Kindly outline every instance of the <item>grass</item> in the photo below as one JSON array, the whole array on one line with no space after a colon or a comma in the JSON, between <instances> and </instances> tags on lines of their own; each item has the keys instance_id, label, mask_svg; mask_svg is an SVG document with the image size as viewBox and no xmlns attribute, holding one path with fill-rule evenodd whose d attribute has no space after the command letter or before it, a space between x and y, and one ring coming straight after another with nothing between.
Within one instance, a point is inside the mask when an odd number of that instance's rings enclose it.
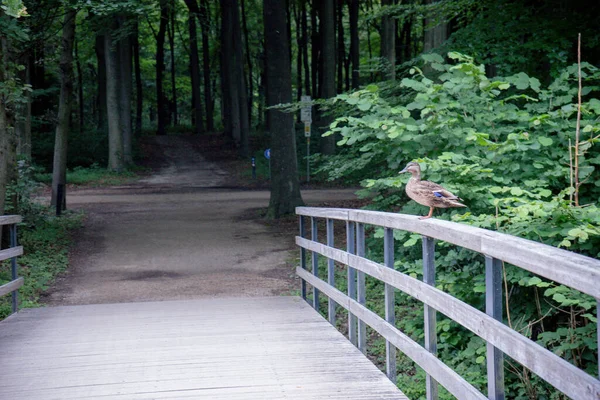
<instances>
[{"instance_id":1,"label":"grass","mask_svg":"<svg viewBox=\"0 0 600 400\"><path fill-rule=\"evenodd\" d=\"M19 244L24 247L24 255L18 258L18 275L24 277L24 285L19 290L19 298L20 308L41 307L40 300L41 294L48 289L58 275L67 269L68 263L68 250L71 243L71 232L81 226L83 214L67 212L60 218L47 215L39 218L34 225L28 226L23 224L19 228ZM0 298L0 320L11 314L11 295ZM0 285L6 283L11 280L10 267L10 260L0 263Z\"/></svg>"},{"instance_id":2,"label":"grass","mask_svg":"<svg viewBox=\"0 0 600 400\"><path fill-rule=\"evenodd\" d=\"M93 165L89 168L79 167L67 171L67 184L82 186L111 186L124 184L137 176L138 169L134 170L129 170L121 172L116 172L108 170L97 165ZM36 173L34 179L40 183L51 184L52 180L52 173Z\"/></svg>"}]
</instances>

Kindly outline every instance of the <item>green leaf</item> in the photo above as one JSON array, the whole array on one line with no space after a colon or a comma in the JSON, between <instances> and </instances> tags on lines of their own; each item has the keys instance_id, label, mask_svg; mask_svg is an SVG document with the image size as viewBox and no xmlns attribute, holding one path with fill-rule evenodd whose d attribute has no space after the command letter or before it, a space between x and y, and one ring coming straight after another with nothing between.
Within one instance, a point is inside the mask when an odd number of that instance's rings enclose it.
<instances>
[{"instance_id":1,"label":"green leaf","mask_svg":"<svg viewBox=\"0 0 600 400\"><path fill-rule=\"evenodd\" d=\"M366 90L372 93L376 92L380 89L379 88L378 86L374 84L371 84L366 87Z\"/></svg>"},{"instance_id":2,"label":"green leaf","mask_svg":"<svg viewBox=\"0 0 600 400\"><path fill-rule=\"evenodd\" d=\"M546 146L547 147L552 145L553 144L553 140L550 138L541 136L537 138L539 142L542 146Z\"/></svg>"},{"instance_id":3,"label":"green leaf","mask_svg":"<svg viewBox=\"0 0 600 400\"><path fill-rule=\"evenodd\" d=\"M510 84L508 83L503 83L499 85L498 84L498 88L502 90L505 90L509 88L510 86Z\"/></svg>"},{"instance_id":4,"label":"green leaf","mask_svg":"<svg viewBox=\"0 0 600 400\"><path fill-rule=\"evenodd\" d=\"M518 187L513 187L510 192L511 192L512 195L517 196L521 196L523 194L523 190Z\"/></svg>"}]
</instances>

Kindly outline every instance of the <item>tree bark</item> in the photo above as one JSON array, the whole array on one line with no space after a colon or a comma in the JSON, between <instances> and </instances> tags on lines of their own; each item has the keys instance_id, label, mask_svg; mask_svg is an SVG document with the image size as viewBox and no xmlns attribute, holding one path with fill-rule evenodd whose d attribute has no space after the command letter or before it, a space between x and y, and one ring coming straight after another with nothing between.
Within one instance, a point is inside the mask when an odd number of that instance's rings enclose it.
<instances>
[{"instance_id":1,"label":"tree bark","mask_svg":"<svg viewBox=\"0 0 600 400\"><path fill-rule=\"evenodd\" d=\"M334 8L335 10L334 0L324 0L322 4L321 27L323 63L323 78L322 97L326 99L336 96L335 75L336 70L335 59L335 28ZM320 147L321 154L329 155L334 154L336 144L334 135L321 138ZM331 117L325 117L323 116L321 120L321 127L325 132L331 122Z\"/></svg>"},{"instance_id":2,"label":"tree bark","mask_svg":"<svg viewBox=\"0 0 600 400\"><path fill-rule=\"evenodd\" d=\"M108 130L109 153L108 162L108 169L115 171L120 171L124 168L123 145L120 111L120 102L119 55L111 34L118 29L118 25L115 21L111 26L111 30L104 35L105 43L106 76L107 78L107 108Z\"/></svg>"},{"instance_id":3,"label":"tree bark","mask_svg":"<svg viewBox=\"0 0 600 400\"><path fill-rule=\"evenodd\" d=\"M242 37L240 21L240 12L238 0L232 0L232 20L233 24L232 29L233 54L234 58L233 67L234 85L236 85L239 98L240 138L239 149L240 156L245 157L249 156L249 137L250 131L248 107L248 99L244 71L244 62L242 42Z\"/></svg>"},{"instance_id":4,"label":"tree bark","mask_svg":"<svg viewBox=\"0 0 600 400\"><path fill-rule=\"evenodd\" d=\"M188 22L189 26L190 46L190 67L192 91L192 104L194 120L195 133L200 135L203 131L203 118L200 88L200 74L199 61L198 46L196 22L196 16L190 12Z\"/></svg>"},{"instance_id":5,"label":"tree bark","mask_svg":"<svg viewBox=\"0 0 600 400\"><path fill-rule=\"evenodd\" d=\"M317 0L313 0L311 7L311 71L312 91L312 95L314 98L319 97L320 89L318 86L320 73L320 66L319 59L321 48L321 33L317 22L318 10Z\"/></svg>"},{"instance_id":6,"label":"tree bark","mask_svg":"<svg viewBox=\"0 0 600 400\"><path fill-rule=\"evenodd\" d=\"M176 79L176 70L174 41L175 35L175 20L176 4L174 0L172 0L168 7L169 21L167 32L168 32L169 47L170 51L171 77L172 102L171 103L172 125L177 127L179 119L178 114Z\"/></svg>"},{"instance_id":7,"label":"tree bark","mask_svg":"<svg viewBox=\"0 0 600 400\"><path fill-rule=\"evenodd\" d=\"M294 212L295 207L303 204L299 188L296 153L296 148L292 114L283 112L279 110L269 110L271 123L271 165L272 177L270 202L267 215L271 218L277 218ZM264 0L265 58L265 63L267 78L268 106L283 103L288 103L292 100L291 77L291 65L289 57L289 43L286 25L286 11L285 2L278 0Z\"/></svg>"},{"instance_id":8,"label":"tree bark","mask_svg":"<svg viewBox=\"0 0 600 400\"><path fill-rule=\"evenodd\" d=\"M360 64L359 66L360 60L359 55L360 51L359 46L360 45L358 27L359 5L358 0L350 0L349 10L350 18L350 56L352 67L352 89L358 89L360 85L360 76L359 72Z\"/></svg>"},{"instance_id":9,"label":"tree bark","mask_svg":"<svg viewBox=\"0 0 600 400\"><path fill-rule=\"evenodd\" d=\"M301 12L302 47L302 54L304 70L304 84L305 88L304 90L307 95L311 95L311 86L310 71L308 53L308 40L307 13L306 4L307 0L301 0L302 9Z\"/></svg>"},{"instance_id":10,"label":"tree bark","mask_svg":"<svg viewBox=\"0 0 600 400\"><path fill-rule=\"evenodd\" d=\"M73 92L73 72L72 68L73 56L73 49L75 34L76 10L68 10L64 16L63 22L62 45L59 70L60 74L61 89L59 103L57 124L55 136L52 183L51 205L57 206L58 202L57 195L59 185L66 185L67 147L70 126L71 107ZM66 196L63 196L62 203L58 206L63 210L66 205Z\"/></svg>"},{"instance_id":11,"label":"tree bark","mask_svg":"<svg viewBox=\"0 0 600 400\"><path fill-rule=\"evenodd\" d=\"M221 111L224 130L234 141L235 144L239 143L239 109L236 102L240 99L234 98L232 91L232 76L231 56L233 49L231 30L231 9L230 0L221 0L220 4L221 6L221 68L220 72L221 78L221 94L222 102Z\"/></svg>"},{"instance_id":12,"label":"tree bark","mask_svg":"<svg viewBox=\"0 0 600 400\"><path fill-rule=\"evenodd\" d=\"M343 92L344 82L344 68L346 56L345 47L344 34L343 17L343 13L345 0L338 0L336 12L337 22L336 21L337 31L337 53L337 93Z\"/></svg>"},{"instance_id":13,"label":"tree bark","mask_svg":"<svg viewBox=\"0 0 600 400\"><path fill-rule=\"evenodd\" d=\"M98 71L97 76L97 97L96 102L98 111L97 127L98 130L103 131L107 128L107 108L106 90L107 86L106 77L105 40L104 35L98 34L95 39L95 49L97 60Z\"/></svg>"},{"instance_id":14,"label":"tree bark","mask_svg":"<svg viewBox=\"0 0 600 400\"><path fill-rule=\"evenodd\" d=\"M79 133L83 132L85 124L84 121L84 109L83 78L81 65L79 57L78 45L76 39L74 45L75 55L75 59L77 72L78 92L78 113Z\"/></svg>"},{"instance_id":15,"label":"tree bark","mask_svg":"<svg viewBox=\"0 0 600 400\"><path fill-rule=\"evenodd\" d=\"M432 27L427 27L431 24L431 19L425 19L424 46L424 52L429 52L439 47L447 40L448 36L448 23L444 21ZM439 0L425 0L425 4L432 4L437 2Z\"/></svg>"},{"instance_id":16,"label":"tree bark","mask_svg":"<svg viewBox=\"0 0 600 400\"><path fill-rule=\"evenodd\" d=\"M201 0L200 13L198 15L200 19L202 39L203 63L204 101L205 99L206 115L206 128L208 132L214 131L214 110L211 86L210 52L209 39L210 25L209 10L207 0Z\"/></svg>"},{"instance_id":17,"label":"tree bark","mask_svg":"<svg viewBox=\"0 0 600 400\"><path fill-rule=\"evenodd\" d=\"M165 70L164 57L164 48L168 17L168 5L167 0L160 0L160 22L157 37L156 68L157 114L158 123L157 130L157 135L166 135L166 120L167 106L166 104L163 86L163 75Z\"/></svg>"},{"instance_id":18,"label":"tree bark","mask_svg":"<svg viewBox=\"0 0 600 400\"><path fill-rule=\"evenodd\" d=\"M15 123L15 134L17 141L17 154L29 161L31 161L32 140L31 133L32 100L31 91L24 91L25 102L16 106L17 117ZM27 54L22 60L25 67L22 71L19 72L20 78L23 83L31 84L31 76L30 78L31 64L28 62L31 55Z\"/></svg>"},{"instance_id":19,"label":"tree bark","mask_svg":"<svg viewBox=\"0 0 600 400\"><path fill-rule=\"evenodd\" d=\"M254 98L253 66L252 61L250 45L249 40L249 36L247 24L245 0L241 0L241 8L242 26L245 44L245 50L246 60L248 68L248 77L246 82L248 87L248 96L247 100L248 106L248 116L249 126L252 126L252 113Z\"/></svg>"},{"instance_id":20,"label":"tree bark","mask_svg":"<svg viewBox=\"0 0 600 400\"><path fill-rule=\"evenodd\" d=\"M132 123L131 119L132 87L132 56L131 35L129 34L120 38L118 43L119 59L119 100L120 108L119 113L123 144L123 160L126 165L133 165L132 148ZM120 17L120 21L121 27L126 29L126 21L125 17Z\"/></svg>"},{"instance_id":21,"label":"tree bark","mask_svg":"<svg viewBox=\"0 0 600 400\"><path fill-rule=\"evenodd\" d=\"M140 55L139 34L139 25L136 19L134 28L133 39L133 46L134 72L135 76L136 98L136 108L135 129L135 133L137 136L141 135L143 114L143 89L141 75Z\"/></svg>"},{"instance_id":22,"label":"tree bark","mask_svg":"<svg viewBox=\"0 0 600 400\"><path fill-rule=\"evenodd\" d=\"M7 113L6 97L0 92L0 216L4 215L5 209L6 188L9 180L9 168L11 168L9 164L10 154L10 143ZM6 77L8 42L6 37L0 37L0 82L4 82ZM0 228L0 239L2 235L2 231Z\"/></svg>"},{"instance_id":23,"label":"tree bark","mask_svg":"<svg viewBox=\"0 0 600 400\"><path fill-rule=\"evenodd\" d=\"M384 76L386 80L394 80L395 78L396 57L395 52L396 24L395 20L391 17L386 15L387 16L382 17L381 38L381 56L386 64ZM394 0L382 0L382 6L394 5Z\"/></svg>"}]
</instances>

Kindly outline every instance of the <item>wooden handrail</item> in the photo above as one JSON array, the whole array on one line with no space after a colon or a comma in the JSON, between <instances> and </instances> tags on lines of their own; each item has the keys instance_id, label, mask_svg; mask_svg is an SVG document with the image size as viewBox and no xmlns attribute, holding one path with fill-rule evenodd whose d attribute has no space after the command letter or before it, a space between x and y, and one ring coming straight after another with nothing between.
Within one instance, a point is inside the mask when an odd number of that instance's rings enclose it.
<instances>
[{"instance_id":1,"label":"wooden handrail","mask_svg":"<svg viewBox=\"0 0 600 400\"><path fill-rule=\"evenodd\" d=\"M0 287L0 297L10 293L12 294L12 312L15 313L18 311L18 289L23 285L24 281L23 277L18 277L17 272L17 257L23 254L23 246L17 246L17 224L22 223L22 217L17 215L8 215L4 216L0 216L0 228L3 226L10 226L10 247L6 249L0 250L0 261L11 259L11 276L12 280Z\"/></svg>"},{"instance_id":2,"label":"wooden handrail","mask_svg":"<svg viewBox=\"0 0 600 400\"><path fill-rule=\"evenodd\" d=\"M302 216L326 218L348 221L413 232L460 246L509 263L551 280L565 285L600 299L600 261L558 248L540 243L489 230L437 219L419 220L417 216L362 210L297 207L296 213Z\"/></svg>"},{"instance_id":3,"label":"wooden handrail","mask_svg":"<svg viewBox=\"0 0 600 400\"><path fill-rule=\"evenodd\" d=\"M345 251L333 247L333 228L327 231L327 244L319 243L313 231L312 240L306 238L303 229L295 241L301 249L301 266L306 266L306 253L311 252L314 263L318 255L345 265L351 270L372 276L389 286L400 290L422 302L426 306L425 320L427 349L408 341L406 335L396 329L392 320L373 317L363 301L349 290L347 296L316 276L315 268L311 274L300 266L297 271L303 282L302 297L306 298L306 283L312 285L317 297L320 292L348 310L350 317L359 317L359 325L366 322L386 339L386 369L390 378L395 381L395 364L390 369L391 357L395 354L387 343L396 346L427 372L427 390L431 398L436 398L438 381L458 398L475 398L472 386L448 372L445 365L430 353L436 353L435 312L439 311L487 341L488 353L488 398L504 397L503 368L503 353L507 354L562 392L575 399L600 399L600 381L502 323L502 299L501 260L599 298L600 261L542 244L500 233L446 221L434 220L420 220L415 216L359 210L297 207L302 226L304 216L311 217L311 225L316 227L316 218L326 218L329 226L334 219L346 221L346 227L363 233L365 224L387 228L384 236L393 237L393 228L423 234L423 248L430 277L423 282L393 269L393 240L384 240L385 265L366 259L363 252ZM431 238L443 240L486 255L486 314L434 287L435 269L433 263L434 242ZM348 235L349 240L356 240L356 247L364 249L364 235ZM386 290L386 304L393 300L393 293ZM358 290L364 292L364 283L358 282ZM329 308L329 320L334 319ZM354 245L348 244L348 249L355 249Z\"/></svg>"}]
</instances>

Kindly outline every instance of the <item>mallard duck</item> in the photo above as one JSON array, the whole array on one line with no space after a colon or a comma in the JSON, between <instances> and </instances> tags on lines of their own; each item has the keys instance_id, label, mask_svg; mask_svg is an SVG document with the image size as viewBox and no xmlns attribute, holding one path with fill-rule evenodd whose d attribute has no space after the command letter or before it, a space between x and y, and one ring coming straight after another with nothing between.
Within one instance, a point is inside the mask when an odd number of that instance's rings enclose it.
<instances>
[{"instance_id":1,"label":"mallard duck","mask_svg":"<svg viewBox=\"0 0 600 400\"><path fill-rule=\"evenodd\" d=\"M430 207L429 214L419 219L427 219L432 217L434 208L467 207L461 203L462 199L453 194L438 184L428 181L421 180L421 172L420 165L415 162L409 162L406 166L400 173L410 172L412 176L409 180L405 189L408 196L413 200L420 204Z\"/></svg>"}]
</instances>

